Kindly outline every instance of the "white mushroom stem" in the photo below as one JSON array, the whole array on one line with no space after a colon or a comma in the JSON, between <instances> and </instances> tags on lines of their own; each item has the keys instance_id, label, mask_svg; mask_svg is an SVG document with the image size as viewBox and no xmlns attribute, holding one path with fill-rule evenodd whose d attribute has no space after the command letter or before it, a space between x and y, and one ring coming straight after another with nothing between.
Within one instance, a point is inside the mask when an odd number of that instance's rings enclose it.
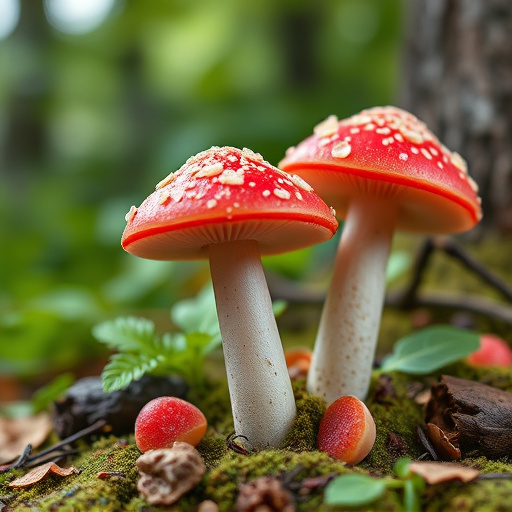
<instances>
[{"instance_id":1,"label":"white mushroom stem","mask_svg":"<svg viewBox=\"0 0 512 512\"><path fill-rule=\"evenodd\" d=\"M388 202L369 197L360 197L351 201L336 256L332 279L323 310L307 384L309 391L322 397L330 404L342 395L353 395L362 400L367 396L376 347L386 285L386 272L396 215L396 208Z\"/></svg>"},{"instance_id":2,"label":"white mushroom stem","mask_svg":"<svg viewBox=\"0 0 512 512\"><path fill-rule=\"evenodd\" d=\"M289 430L296 413L294 397L278 330L273 312L271 299L261 262L258 242L250 240L209 245L209 251L211 272L223 345L225 362L236 434L246 436L255 449L278 447Z\"/></svg>"}]
</instances>

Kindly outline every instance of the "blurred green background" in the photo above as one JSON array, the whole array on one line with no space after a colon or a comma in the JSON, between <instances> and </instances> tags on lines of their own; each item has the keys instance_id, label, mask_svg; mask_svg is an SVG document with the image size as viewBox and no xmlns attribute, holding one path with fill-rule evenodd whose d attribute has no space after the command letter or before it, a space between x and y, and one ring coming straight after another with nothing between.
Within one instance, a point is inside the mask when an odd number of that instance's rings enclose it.
<instances>
[{"instance_id":1,"label":"blurred green background","mask_svg":"<svg viewBox=\"0 0 512 512\"><path fill-rule=\"evenodd\" d=\"M400 0L252 0L244 2L237 0L0 0L0 241L0 379L21 375L36 386L63 370L94 374L105 350L91 337L91 327L97 322L129 312L165 311L167 321L170 304L197 291L208 275L205 263L164 263L141 260L124 253L120 246L125 214L133 203L138 205L169 172L178 168L188 157L213 145L249 147L276 165L287 148L311 133L313 126L332 113L344 118L368 106L394 103L400 74L403 14ZM293 278L311 280L322 266L323 250L310 250L274 259L267 264ZM8 399L6 386L0 386L0 400Z\"/></svg>"}]
</instances>

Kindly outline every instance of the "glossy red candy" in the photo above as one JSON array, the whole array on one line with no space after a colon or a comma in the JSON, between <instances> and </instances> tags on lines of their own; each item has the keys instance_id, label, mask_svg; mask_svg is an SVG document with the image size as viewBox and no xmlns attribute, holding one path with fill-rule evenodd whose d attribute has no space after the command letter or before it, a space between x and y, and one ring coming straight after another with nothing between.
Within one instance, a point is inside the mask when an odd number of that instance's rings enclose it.
<instances>
[{"instance_id":1,"label":"glossy red candy","mask_svg":"<svg viewBox=\"0 0 512 512\"><path fill-rule=\"evenodd\" d=\"M509 344L504 340L494 335L488 334L483 334L480 339L480 348L468 356L468 363L474 366L484 367L489 366L500 366L507 367L512 365L512 350Z\"/></svg>"},{"instance_id":2,"label":"glossy red candy","mask_svg":"<svg viewBox=\"0 0 512 512\"><path fill-rule=\"evenodd\" d=\"M332 457L352 465L359 463L368 455L374 444L376 436L376 429L372 415L362 401L353 396L347 395L339 398L328 407L321 421L317 441L318 449L328 454Z\"/></svg>"},{"instance_id":3,"label":"glossy red candy","mask_svg":"<svg viewBox=\"0 0 512 512\"><path fill-rule=\"evenodd\" d=\"M135 422L135 438L138 448L143 452L153 449L171 447L175 441L183 441L195 446L199 443L206 431L207 421L204 415L197 407L186 401L175 397L163 396L150 401L142 408Z\"/></svg>"}]
</instances>

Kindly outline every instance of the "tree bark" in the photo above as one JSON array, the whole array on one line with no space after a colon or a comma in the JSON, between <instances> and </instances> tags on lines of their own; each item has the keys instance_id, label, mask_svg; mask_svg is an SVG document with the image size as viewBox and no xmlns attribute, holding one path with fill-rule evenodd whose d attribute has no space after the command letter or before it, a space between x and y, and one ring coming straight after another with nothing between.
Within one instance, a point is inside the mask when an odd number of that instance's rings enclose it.
<instances>
[{"instance_id":1,"label":"tree bark","mask_svg":"<svg viewBox=\"0 0 512 512\"><path fill-rule=\"evenodd\" d=\"M430 127L449 148L458 152L468 161L470 172L479 185L483 203L484 219L480 227L506 233L512 233L512 3L508 0L412 0L405 3L407 14L403 80L400 95L400 103L427 123Z\"/></svg>"}]
</instances>

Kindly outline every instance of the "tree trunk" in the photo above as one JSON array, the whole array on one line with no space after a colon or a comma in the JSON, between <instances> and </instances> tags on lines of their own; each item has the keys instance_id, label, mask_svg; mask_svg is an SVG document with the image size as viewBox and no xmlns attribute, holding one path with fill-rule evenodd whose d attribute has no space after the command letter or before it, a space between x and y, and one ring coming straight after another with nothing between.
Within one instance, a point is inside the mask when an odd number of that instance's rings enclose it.
<instances>
[{"instance_id":1,"label":"tree trunk","mask_svg":"<svg viewBox=\"0 0 512 512\"><path fill-rule=\"evenodd\" d=\"M460 153L468 162L470 172L479 185L483 203L484 218L482 228L512 233L512 2L508 0L410 0L404 4L408 10L406 43L403 78L400 103L407 109L413 112L429 126L449 148Z\"/></svg>"}]
</instances>

